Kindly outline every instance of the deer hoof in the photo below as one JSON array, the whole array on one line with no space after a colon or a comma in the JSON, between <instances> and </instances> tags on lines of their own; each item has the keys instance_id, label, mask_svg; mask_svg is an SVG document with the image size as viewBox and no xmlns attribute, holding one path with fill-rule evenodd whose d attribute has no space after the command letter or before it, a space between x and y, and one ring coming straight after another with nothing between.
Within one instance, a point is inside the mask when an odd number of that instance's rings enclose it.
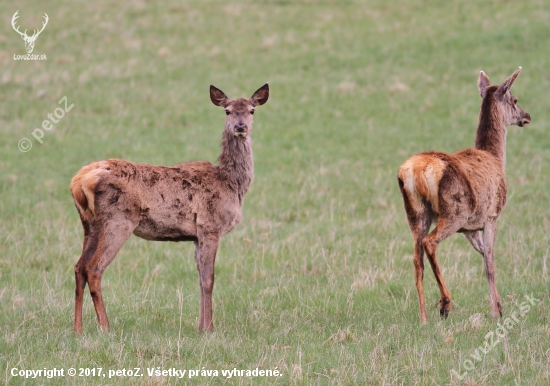
<instances>
[{"instance_id":1,"label":"deer hoof","mask_svg":"<svg viewBox=\"0 0 550 386\"><path fill-rule=\"evenodd\" d=\"M440 315L441 319L445 319L448 317L450 310L450 299L448 298L443 298L441 299L440 300Z\"/></svg>"}]
</instances>

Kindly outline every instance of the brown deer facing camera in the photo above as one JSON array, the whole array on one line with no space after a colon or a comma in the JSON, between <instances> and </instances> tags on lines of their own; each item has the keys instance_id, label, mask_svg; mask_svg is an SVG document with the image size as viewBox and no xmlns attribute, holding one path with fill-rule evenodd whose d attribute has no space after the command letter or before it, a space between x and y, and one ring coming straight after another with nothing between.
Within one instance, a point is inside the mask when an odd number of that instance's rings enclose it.
<instances>
[{"instance_id":1,"label":"brown deer facing camera","mask_svg":"<svg viewBox=\"0 0 550 386\"><path fill-rule=\"evenodd\" d=\"M521 71L521 67L499 86L491 86L488 76L482 71L478 79L478 87L482 100L478 126L474 148L467 149L451 154L435 151L416 154L407 160L399 169L398 180L409 224L414 240L414 261L416 285L419 298L421 323L427 323L426 306L424 296L423 275L424 267L423 256L425 250L440 290L440 314L443 319L447 317L451 307L451 296L442 276L436 256L437 245L455 232L462 233L483 257L488 281L492 316L502 315L502 302L495 283L495 272L493 250L496 231L496 222L506 203L507 189L505 179L506 126L517 125L522 127L531 122L531 117L518 106L516 97L510 93L511 86ZM437 223L432 232L428 234L432 222Z\"/></svg>"},{"instance_id":2,"label":"brown deer facing camera","mask_svg":"<svg viewBox=\"0 0 550 386\"><path fill-rule=\"evenodd\" d=\"M117 159L110 159L92 163L82 168L72 179L70 189L84 229L83 252L75 267L76 288L74 330L78 333L82 333L82 314L84 290L88 283L100 327L104 330L110 329L101 291L101 279L104 271L114 258L125 241L133 234L146 240L165 241L193 241L195 245L195 259L198 271L201 293L198 329L208 331L213 330L212 311L212 295L214 283L214 265L220 238L234 228L240 221L244 198L254 177L251 134L255 107L265 104L269 96L269 87L266 83L249 98L228 99L225 94L214 86L210 86L210 98L215 105L223 107L227 116L222 139L222 150L217 167L209 162L188 162L169 167L134 163Z\"/></svg>"}]
</instances>

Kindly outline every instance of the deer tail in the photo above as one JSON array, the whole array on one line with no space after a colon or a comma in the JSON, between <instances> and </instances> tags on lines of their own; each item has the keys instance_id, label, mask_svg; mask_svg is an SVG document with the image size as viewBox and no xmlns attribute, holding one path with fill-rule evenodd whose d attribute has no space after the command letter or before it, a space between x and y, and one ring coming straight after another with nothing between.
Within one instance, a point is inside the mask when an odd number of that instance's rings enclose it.
<instances>
[{"instance_id":1,"label":"deer tail","mask_svg":"<svg viewBox=\"0 0 550 386\"><path fill-rule=\"evenodd\" d=\"M104 173L107 169L104 161L90 164L81 168L79 172L75 175L71 181L70 188L76 207L83 219L88 219L95 216L95 189L102 173Z\"/></svg>"}]
</instances>

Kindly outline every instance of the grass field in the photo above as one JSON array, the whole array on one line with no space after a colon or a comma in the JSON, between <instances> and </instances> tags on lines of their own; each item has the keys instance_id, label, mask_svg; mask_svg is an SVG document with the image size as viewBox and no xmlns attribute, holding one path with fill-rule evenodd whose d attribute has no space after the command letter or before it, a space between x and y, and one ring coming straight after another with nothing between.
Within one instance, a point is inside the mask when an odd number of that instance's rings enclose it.
<instances>
[{"instance_id":1,"label":"grass field","mask_svg":"<svg viewBox=\"0 0 550 386\"><path fill-rule=\"evenodd\" d=\"M3 384L137 384L132 377L67 377L67 368L142 369L142 384L424 385L550 385L549 209L550 203L549 71L550 5L547 0L503 1L273 1L239 2L203 1L50 1L46 3L7 0L0 3L0 375ZM242 223L222 240L217 259L214 298L215 333L196 333L200 292L191 243L154 243L131 237L103 276L104 299L113 331L100 333L88 291L85 298L83 336L73 334L74 266L81 252L82 228L67 185L83 164L111 157L167 166L190 160L217 160L225 115L209 101L208 87L212 83L232 97L249 96L267 80L271 87L270 101L256 111L254 130L255 181L245 200ZM413 272L412 241L396 179L398 166L413 153L433 149L450 152L473 145L480 101L476 83L480 69L497 85L521 65L524 69L512 88L523 109L532 115L532 125L508 129L507 162L508 204L499 221L495 250L498 287L504 303L504 318L492 320L482 258L460 234L451 237L439 246L439 259L454 305L447 321L439 320L439 291L430 268L424 271L429 323L421 327ZM15 10L19 10L21 30L38 28L46 11L50 22L37 40L33 54L47 54L47 61L13 60L26 52L23 41L9 24ZM31 135L64 96L73 107L39 142ZM147 375L147 368L219 371L219 376L152 377ZM282 377L222 377L221 369L278 369ZM65 369L64 377L28 379L12 375L12 369ZM502 336L499 324L519 310L526 294L540 299ZM492 332L497 342L485 355L479 352ZM17 149L20 138L28 138L33 146L27 153Z\"/></svg>"}]
</instances>

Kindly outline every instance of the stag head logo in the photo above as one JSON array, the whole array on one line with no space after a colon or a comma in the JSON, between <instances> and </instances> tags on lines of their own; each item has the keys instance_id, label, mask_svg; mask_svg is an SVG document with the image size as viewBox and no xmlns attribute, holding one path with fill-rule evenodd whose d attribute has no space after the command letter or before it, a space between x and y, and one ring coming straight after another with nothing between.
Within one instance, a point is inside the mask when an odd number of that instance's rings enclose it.
<instances>
[{"instance_id":1,"label":"stag head logo","mask_svg":"<svg viewBox=\"0 0 550 386\"><path fill-rule=\"evenodd\" d=\"M18 11L16 11L12 18L11 24L14 30L20 34L22 38L25 42L25 47L28 54L32 53L34 48L35 42L37 38L44 29L48 22L49 18L47 14L43 16L45 20L44 21L41 30L35 30L32 36L27 36L27 29L23 32L19 32L19 27L16 26L16 19L19 18Z\"/></svg>"}]
</instances>

